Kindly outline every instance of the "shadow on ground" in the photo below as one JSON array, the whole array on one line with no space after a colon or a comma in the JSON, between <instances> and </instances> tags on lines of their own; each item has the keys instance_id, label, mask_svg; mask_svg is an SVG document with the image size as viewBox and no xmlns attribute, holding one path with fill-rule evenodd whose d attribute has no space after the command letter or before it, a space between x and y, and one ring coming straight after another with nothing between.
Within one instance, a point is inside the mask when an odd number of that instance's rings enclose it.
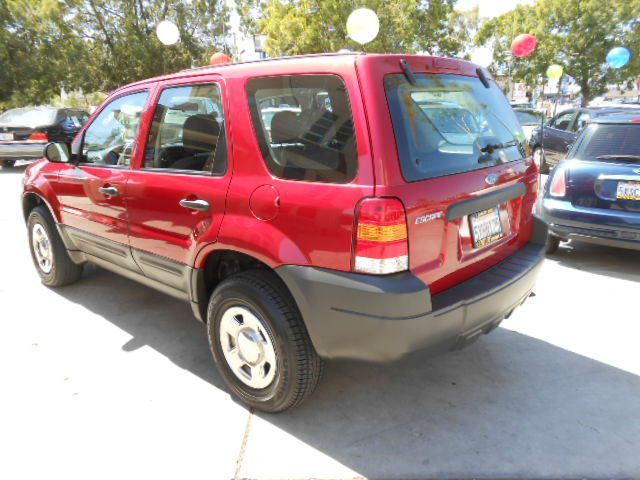
<instances>
[{"instance_id":1,"label":"shadow on ground","mask_svg":"<svg viewBox=\"0 0 640 480\"><path fill-rule=\"evenodd\" d=\"M530 337L500 328L468 349L435 358L418 353L392 365L375 365L350 362L329 362L324 380L315 395L297 410L281 415L259 415L262 419L311 446L367 478L410 478L470 476L589 477L640 476L640 377ZM225 389L210 356L204 327L193 318L188 305L96 267L88 267L81 283L58 291L63 297L87 307L134 337L120 348L129 351L147 345L217 388ZM573 268L596 268L609 262L605 259L590 260L594 252L590 248L558 253L557 258ZM269 463L285 465L296 452L269 446Z\"/></svg>"}]
</instances>

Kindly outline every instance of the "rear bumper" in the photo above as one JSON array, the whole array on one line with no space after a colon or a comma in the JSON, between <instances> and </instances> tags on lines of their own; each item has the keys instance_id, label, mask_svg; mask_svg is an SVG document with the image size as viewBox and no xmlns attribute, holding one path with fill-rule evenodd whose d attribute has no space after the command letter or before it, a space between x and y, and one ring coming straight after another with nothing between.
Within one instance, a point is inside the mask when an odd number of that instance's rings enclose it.
<instances>
[{"instance_id":1,"label":"rear bumper","mask_svg":"<svg viewBox=\"0 0 640 480\"><path fill-rule=\"evenodd\" d=\"M540 212L541 216L549 225L549 232L565 240L574 240L614 247L640 250L640 213L635 212L608 210L580 207L575 207L568 201L545 198L542 203Z\"/></svg>"},{"instance_id":2,"label":"rear bumper","mask_svg":"<svg viewBox=\"0 0 640 480\"><path fill-rule=\"evenodd\" d=\"M24 143L16 142L14 143L0 143L0 160L31 160L38 159L43 157L43 150L47 143L37 142L26 142Z\"/></svg>"},{"instance_id":3,"label":"rear bumper","mask_svg":"<svg viewBox=\"0 0 640 480\"><path fill-rule=\"evenodd\" d=\"M412 351L427 349L438 351L459 349L492 330L531 294L544 257L544 240L547 230L543 222L537 219L533 241L504 261L469 280L431 297L429 287L409 272L386 276L373 276L301 266L283 266L276 270L291 292L298 305L315 348L321 356L329 358L350 358L371 361L387 361L399 358Z\"/></svg>"}]
</instances>

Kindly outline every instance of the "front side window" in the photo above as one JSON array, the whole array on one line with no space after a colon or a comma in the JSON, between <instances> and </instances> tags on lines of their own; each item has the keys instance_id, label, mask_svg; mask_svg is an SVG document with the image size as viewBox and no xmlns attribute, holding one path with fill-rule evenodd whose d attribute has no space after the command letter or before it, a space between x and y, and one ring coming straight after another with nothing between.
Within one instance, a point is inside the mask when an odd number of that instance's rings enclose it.
<instances>
[{"instance_id":1,"label":"front side window","mask_svg":"<svg viewBox=\"0 0 640 480\"><path fill-rule=\"evenodd\" d=\"M551 126L556 129L565 131L569 130L574 114L573 112L567 112L563 113L556 117Z\"/></svg>"},{"instance_id":2,"label":"front side window","mask_svg":"<svg viewBox=\"0 0 640 480\"><path fill-rule=\"evenodd\" d=\"M521 159L524 155L522 129L512 109L496 84L490 82L490 88L486 88L478 78L452 75L416 74L416 84L411 84L403 74L392 74L385 77L385 84L403 175L407 181L416 181L474 170Z\"/></svg>"},{"instance_id":3,"label":"front side window","mask_svg":"<svg viewBox=\"0 0 640 480\"><path fill-rule=\"evenodd\" d=\"M577 132L581 131L590 121L591 118L589 113L587 112L582 112L580 113L579 113L574 124L572 128L572 131Z\"/></svg>"},{"instance_id":4,"label":"front side window","mask_svg":"<svg viewBox=\"0 0 640 480\"><path fill-rule=\"evenodd\" d=\"M336 75L292 75L250 79L247 90L253 123L263 157L270 172L280 178L315 182L348 183L356 177L358 162L354 125L349 100L344 82Z\"/></svg>"},{"instance_id":5,"label":"front side window","mask_svg":"<svg viewBox=\"0 0 640 480\"><path fill-rule=\"evenodd\" d=\"M130 165L132 153L136 138L141 117L148 95L147 91L136 93L119 97L112 101L105 107L101 111L85 131L82 148L81 162L94 165L117 166L125 167Z\"/></svg>"},{"instance_id":6,"label":"front side window","mask_svg":"<svg viewBox=\"0 0 640 480\"><path fill-rule=\"evenodd\" d=\"M154 113L146 149L144 167L148 169L166 169L191 172L201 172L219 175L226 173L227 159L225 121L220 87L216 84L202 84L167 88L162 92Z\"/></svg>"}]
</instances>

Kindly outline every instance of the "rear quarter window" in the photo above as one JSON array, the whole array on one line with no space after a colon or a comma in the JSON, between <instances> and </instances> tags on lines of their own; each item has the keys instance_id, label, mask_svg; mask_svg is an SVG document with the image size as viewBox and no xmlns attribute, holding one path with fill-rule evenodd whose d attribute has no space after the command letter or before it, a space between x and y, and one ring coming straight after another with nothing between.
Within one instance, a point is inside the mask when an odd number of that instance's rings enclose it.
<instances>
[{"instance_id":1,"label":"rear quarter window","mask_svg":"<svg viewBox=\"0 0 640 480\"><path fill-rule=\"evenodd\" d=\"M522 128L504 95L494 83L490 81L490 88L485 88L478 78L455 75L418 74L416 84L409 83L403 74L392 74L385 77L385 86L403 175L407 181L415 181L460 173L519 160L525 155Z\"/></svg>"},{"instance_id":2,"label":"rear quarter window","mask_svg":"<svg viewBox=\"0 0 640 480\"><path fill-rule=\"evenodd\" d=\"M344 82L337 75L290 75L254 78L247 83L247 91L252 121L263 158L270 172L280 178L313 182L348 183L356 177L358 163L355 133L350 103Z\"/></svg>"}]
</instances>

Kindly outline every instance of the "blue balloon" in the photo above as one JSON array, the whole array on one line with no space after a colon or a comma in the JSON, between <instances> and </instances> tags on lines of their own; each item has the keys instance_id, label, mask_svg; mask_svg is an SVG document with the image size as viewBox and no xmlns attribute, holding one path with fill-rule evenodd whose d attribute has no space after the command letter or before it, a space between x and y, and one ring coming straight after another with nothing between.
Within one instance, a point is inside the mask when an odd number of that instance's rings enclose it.
<instances>
[{"instance_id":1,"label":"blue balloon","mask_svg":"<svg viewBox=\"0 0 640 480\"><path fill-rule=\"evenodd\" d=\"M608 65L612 68L617 69L624 67L629 61L631 57L631 52L627 48L623 47L615 47L607 53L606 61Z\"/></svg>"}]
</instances>

